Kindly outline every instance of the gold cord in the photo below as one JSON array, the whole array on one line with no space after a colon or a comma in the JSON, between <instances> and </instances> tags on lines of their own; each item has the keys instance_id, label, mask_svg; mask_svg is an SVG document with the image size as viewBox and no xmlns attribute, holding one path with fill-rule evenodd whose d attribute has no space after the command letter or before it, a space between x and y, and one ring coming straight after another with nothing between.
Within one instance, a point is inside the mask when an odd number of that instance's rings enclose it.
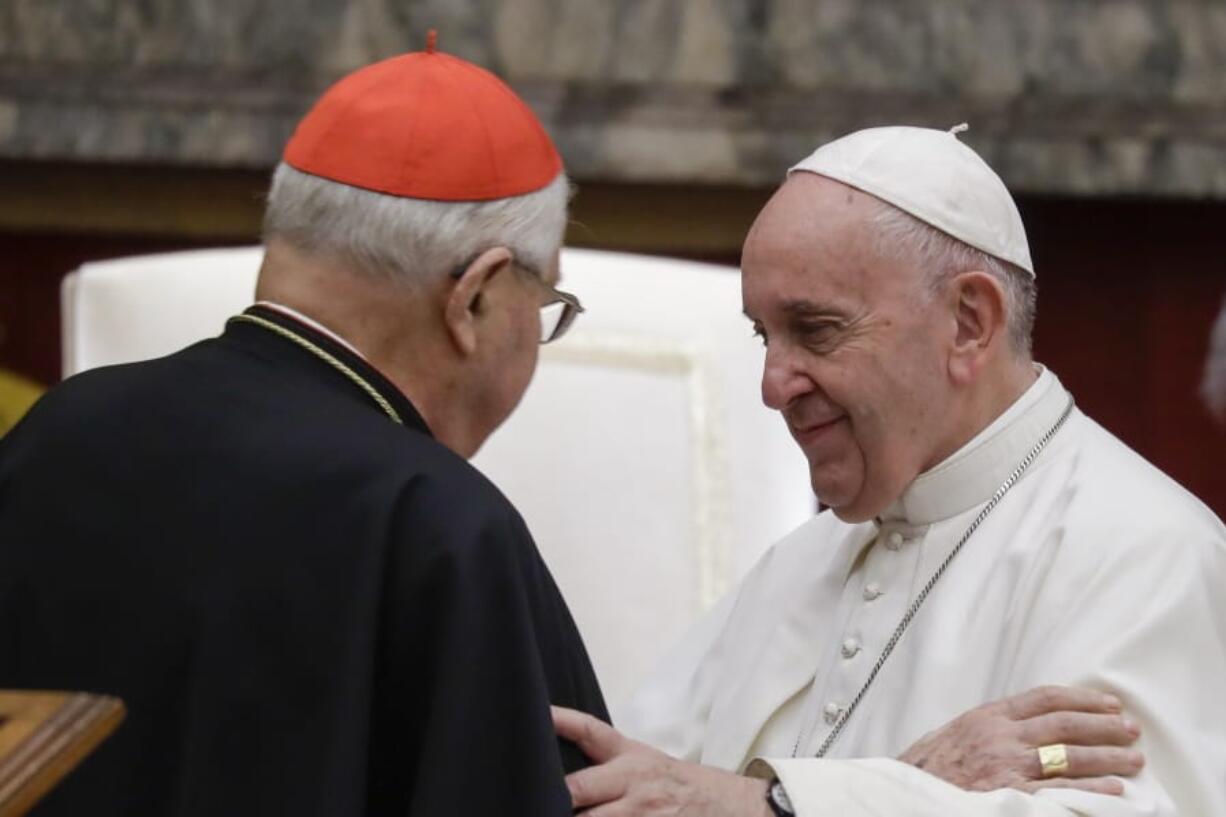
<instances>
[{"instance_id":1,"label":"gold cord","mask_svg":"<svg viewBox=\"0 0 1226 817\"><path fill-rule=\"evenodd\" d=\"M403 425L403 420L389 402L366 380L334 356L310 341L272 321L248 314L235 315L231 320L249 322L260 326L293 342L330 365L365 392L395 423Z\"/></svg>"}]
</instances>

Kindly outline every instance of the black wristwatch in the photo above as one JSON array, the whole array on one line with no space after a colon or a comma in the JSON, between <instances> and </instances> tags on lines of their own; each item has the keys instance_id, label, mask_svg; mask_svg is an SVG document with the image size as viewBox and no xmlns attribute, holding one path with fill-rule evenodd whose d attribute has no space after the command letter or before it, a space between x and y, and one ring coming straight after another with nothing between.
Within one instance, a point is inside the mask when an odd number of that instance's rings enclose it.
<instances>
[{"instance_id":1,"label":"black wristwatch","mask_svg":"<svg viewBox=\"0 0 1226 817\"><path fill-rule=\"evenodd\" d=\"M782 782L776 777L767 788L766 802L776 817L795 817L795 812Z\"/></svg>"}]
</instances>

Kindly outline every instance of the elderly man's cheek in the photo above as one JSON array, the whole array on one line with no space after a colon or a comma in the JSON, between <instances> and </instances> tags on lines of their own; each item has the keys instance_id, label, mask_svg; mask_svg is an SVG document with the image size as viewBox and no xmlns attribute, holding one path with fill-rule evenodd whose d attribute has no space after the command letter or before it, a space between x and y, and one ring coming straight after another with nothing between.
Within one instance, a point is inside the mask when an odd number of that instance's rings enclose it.
<instances>
[{"instance_id":1,"label":"elderly man's cheek","mask_svg":"<svg viewBox=\"0 0 1226 817\"><path fill-rule=\"evenodd\" d=\"M810 463L810 475L812 487L822 504L831 507L839 507L853 501L861 492L865 481L866 469L864 453L849 434L843 434L840 439L825 446L822 452L805 449Z\"/></svg>"}]
</instances>

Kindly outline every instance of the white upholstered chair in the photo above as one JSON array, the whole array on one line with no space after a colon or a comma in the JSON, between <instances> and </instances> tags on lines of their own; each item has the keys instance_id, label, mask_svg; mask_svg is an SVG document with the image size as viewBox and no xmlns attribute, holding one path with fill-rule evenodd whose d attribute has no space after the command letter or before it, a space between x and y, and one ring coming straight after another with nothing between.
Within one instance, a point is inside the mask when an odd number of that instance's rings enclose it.
<instances>
[{"instance_id":1,"label":"white upholstered chair","mask_svg":"<svg viewBox=\"0 0 1226 817\"><path fill-rule=\"evenodd\" d=\"M764 549L815 511L805 465L779 418L759 403L760 348L741 314L739 278L731 268L653 257L567 249L562 259L563 287L578 294L587 309L566 339L544 348L538 373L521 406L473 460L522 512L572 609L614 711L665 649L756 560ZM220 332L225 319L251 302L260 247L170 253L86 264L65 280L63 291L64 375L97 366L163 355Z\"/></svg>"}]
</instances>

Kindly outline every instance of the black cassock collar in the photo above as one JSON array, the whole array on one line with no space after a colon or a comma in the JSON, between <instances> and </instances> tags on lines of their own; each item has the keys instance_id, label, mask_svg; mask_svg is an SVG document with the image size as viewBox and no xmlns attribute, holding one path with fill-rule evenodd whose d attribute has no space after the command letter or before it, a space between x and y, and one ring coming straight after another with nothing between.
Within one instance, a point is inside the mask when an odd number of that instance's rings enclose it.
<instances>
[{"instance_id":1,"label":"black cassock collar","mask_svg":"<svg viewBox=\"0 0 1226 817\"><path fill-rule=\"evenodd\" d=\"M404 425L432 436L429 428L420 414L406 396L385 376L366 360L349 348L304 322L278 310L254 304L241 314L272 324L321 349L353 372L389 404ZM227 323L226 335L256 342L265 348L292 355L296 361L307 360L311 366L328 371L333 374L338 382L358 393L373 411L385 412L374 399L329 362L312 354L305 348L274 331L240 319L232 319Z\"/></svg>"}]
</instances>

